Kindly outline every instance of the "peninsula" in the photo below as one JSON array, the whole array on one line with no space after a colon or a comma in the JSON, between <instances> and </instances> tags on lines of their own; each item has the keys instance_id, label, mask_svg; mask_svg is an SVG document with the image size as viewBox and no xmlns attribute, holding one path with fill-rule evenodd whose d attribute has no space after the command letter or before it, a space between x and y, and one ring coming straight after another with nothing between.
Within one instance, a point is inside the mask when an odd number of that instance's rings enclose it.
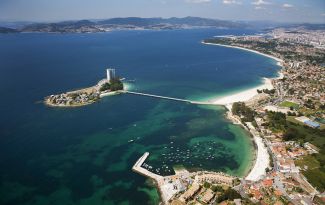
<instances>
[{"instance_id":1,"label":"peninsula","mask_svg":"<svg viewBox=\"0 0 325 205\"><path fill-rule=\"evenodd\" d=\"M94 86L64 93L55 95L51 95L45 98L45 104L50 106L61 107L74 107L87 105L98 101L102 97L109 95L115 94L124 89L123 83L120 78L115 75L115 69L106 69L107 75L106 79L101 80Z\"/></svg>"}]
</instances>

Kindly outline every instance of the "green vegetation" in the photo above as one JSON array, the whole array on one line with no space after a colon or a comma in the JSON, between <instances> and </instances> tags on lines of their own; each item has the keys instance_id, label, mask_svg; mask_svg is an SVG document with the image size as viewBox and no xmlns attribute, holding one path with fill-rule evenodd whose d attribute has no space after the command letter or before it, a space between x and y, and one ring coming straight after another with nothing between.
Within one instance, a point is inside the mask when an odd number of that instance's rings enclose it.
<instances>
[{"instance_id":1,"label":"green vegetation","mask_svg":"<svg viewBox=\"0 0 325 205\"><path fill-rule=\"evenodd\" d=\"M315 169L319 167L319 163L314 156L310 155L307 155L300 159L295 161L295 164L303 169L305 167L303 166L308 166L308 169Z\"/></svg>"},{"instance_id":2,"label":"green vegetation","mask_svg":"<svg viewBox=\"0 0 325 205\"><path fill-rule=\"evenodd\" d=\"M226 190L217 198L217 202L219 203L223 201L228 200L240 199L242 198L240 194L236 191L230 188Z\"/></svg>"},{"instance_id":3,"label":"green vegetation","mask_svg":"<svg viewBox=\"0 0 325 205\"><path fill-rule=\"evenodd\" d=\"M108 83L106 83L102 85L100 89L101 92L106 91L110 89L110 84Z\"/></svg>"},{"instance_id":4,"label":"green vegetation","mask_svg":"<svg viewBox=\"0 0 325 205\"><path fill-rule=\"evenodd\" d=\"M308 167L307 170L304 170L303 173L310 183L320 191L322 192L325 191L325 151L324 147L323 147L320 152L321 153L306 156L296 161L295 162L296 165L301 167L302 169L306 166Z\"/></svg>"},{"instance_id":5,"label":"green vegetation","mask_svg":"<svg viewBox=\"0 0 325 205\"><path fill-rule=\"evenodd\" d=\"M110 81L111 91L123 90L123 84L118 77L116 78L115 78Z\"/></svg>"},{"instance_id":6,"label":"green vegetation","mask_svg":"<svg viewBox=\"0 0 325 205\"><path fill-rule=\"evenodd\" d=\"M110 90L111 91L123 90L123 84L120 80L119 78L115 78L113 79L108 83L103 84L100 89L101 92Z\"/></svg>"},{"instance_id":7,"label":"green vegetation","mask_svg":"<svg viewBox=\"0 0 325 205\"><path fill-rule=\"evenodd\" d=\"M204 182L203 186L205 187L203 188L210 188L211 186L211 184L207 182Z\"/></svg>"},{"instance_id":8,"label":"green vegetation","mask_svg":"<svg viewBox=\"0 0 325 205\"><path fill-rule=\"evenodd\" d=\"M282 196L279 198L281 202L285 205L291 204L290 203L290 202L286 197Z\"/></svg>"},{"instance_id":9,"label":"green vegetation","mask_svg":"<svg viewBox=\"0 0 325 205\"><path fill-rule=\"evenodd\" d=\"M282 132L286 130L287 126L286 119L286 115L283 113L279 112L267 111L268 123L265 123L264 126L266 126L271 130L274 132Z\"/></svg>"},{"instance_id":10,"label":"green vegetation","mask_svg":"<svg viewBox=\"0 0 325 205\"><path fill-rule=\"evenodd\" d=\"M304 106L310 109L315 109L315 105L311 99L308 99L304 104Z\"/></svg>"},{"instance_id":11,"label":"green vegetation","mask_svg":"<svg viewBox=\"0 0 325 205\"><path fill-rule=\"evenodd\" d=\"M280 131L283 132L283 139L287 141L293 140L302 143L309 142L315 145L320 149L320 153L306 156L302 159L296 161L296 165L301 167L308 166L307 170L302 172L307 179L310 183L320 191L325 191L325 130L315 129L309 127L300 123L295 123L290 116L287 120L285 114L277 112L267 112L269 122L265 125L270 129L276 132Z\"/></svg>"},{"instance_id":12,"label":"green vegetation","mask_svg":"<svg viewBox=\"0 0 325 205\"><path fill-rule=\"evenodd\" d=\"M283 101L280 105L280 106L285 107L287 107L291 109L291 110L295 109L296 111L299 107L299 105L295 103L287 101Z\"/></svg>"},{"instance_id":13,"label":"green vegetation","mask_svg":"<svg viewBox=\"0 0 325 205\"><path fill-rule=\"evenodd\" d=\"M301 172L303 173L303 174L314 187L318 190L322 192L325 190L325 172L324 167L322 168L313 169L309 169L306 171Z\"/></svg>"},{"instance_id":14,"label":"green vegetation","mask_svg":"<svg viewBox=\"0 0 325 205\"><path fill-rule=\"evenodd\" d=\"M224 191L222 187L223 186L213 185L211 188L212 191L217 192L223 192Z\"/></svg>"},{"instance_id":15,"label":"green vegetation","mask_svg":"<svg viewBox=\"0 0 325 205\"><path fill-rule=\"evenodd\" d=\"M254 111L250 108L245 105L245 103L241 102L234 102L232 108L232 113L235 115L239 116L243 122L254 122L254 116L256 115L255 111Z\"/></svg>"},{"instance_id":16,"label":"green vegetation","mask_svg":"<svg viewBox=\"0 0 325 205\"><path fill-rule=\"evenodd\" d=\"M267 89L259 90L258 88L257 92L260 93L265 93L270 95L274 95L275 91L275 89L270 89L272 90Z\"/></svg>"}]
</instances>

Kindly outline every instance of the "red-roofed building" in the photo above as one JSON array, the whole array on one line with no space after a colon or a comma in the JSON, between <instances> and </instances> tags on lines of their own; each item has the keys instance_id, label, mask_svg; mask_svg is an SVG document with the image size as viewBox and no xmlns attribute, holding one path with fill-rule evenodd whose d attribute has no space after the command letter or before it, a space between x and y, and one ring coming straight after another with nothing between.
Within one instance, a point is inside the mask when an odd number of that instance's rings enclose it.
<instances>
[{"instance_id":1,"label":"red-roofed building","mask_svg":"<svg viewBox=\"0 0 325 205\"><path fill-rule=\"evenodd\" d=\"M262 181L262 182L265 187L269 187L273 185L273 180L271 179L266 179Z\"/></svg>"},{"instance_id":2,"label":"red-roofed building","mask_svg":"<svg viewBox=\"0 0 325 205\"><path fill-rule=\"evenodd\" d=\"M280 190L276 190L275 189L274 194L279 197L280 196L282 196L282 192Z\"/></svg>"},{"instance_id":3,"label":"red-roofed building","mask_svg":"<svg viewBox=\"0 0 325 205\"><path fill-rule=\"evenodd\" d=\"M261 200L263 197L263 196L259 190L252 190L253 197L257 200Z\"/></svg>"}]
</instances>

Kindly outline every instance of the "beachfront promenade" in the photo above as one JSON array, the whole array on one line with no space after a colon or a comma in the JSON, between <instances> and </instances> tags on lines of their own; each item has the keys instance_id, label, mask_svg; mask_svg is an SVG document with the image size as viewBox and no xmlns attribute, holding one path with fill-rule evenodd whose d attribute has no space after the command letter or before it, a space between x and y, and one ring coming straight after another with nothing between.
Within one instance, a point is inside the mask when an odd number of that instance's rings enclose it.
<instances>
[{"instance_id":1,"label":"beachfront promenade","mask_svg":"<svg viewBox=\"0 0 325 205\"><path fill-rule=\"evenodd\" d=\"M138 92L128 91L122 91L120 92L129 94L145 96L149 97L165 99L175 101L185 102L187 103L203 105L215 105L215 103L209 102L193 101L184 99L169 97L157 95L150 94Z\"/></svg>"}]
</instances>

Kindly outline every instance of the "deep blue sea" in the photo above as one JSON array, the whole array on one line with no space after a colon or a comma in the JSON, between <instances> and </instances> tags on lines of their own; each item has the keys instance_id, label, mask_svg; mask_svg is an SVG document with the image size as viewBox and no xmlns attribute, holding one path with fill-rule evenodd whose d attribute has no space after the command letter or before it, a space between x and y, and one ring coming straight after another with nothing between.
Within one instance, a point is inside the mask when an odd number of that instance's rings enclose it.
<instances>
[{"instance_id":1,"label":"deep blue sea","mask_svg":"<svg viewBox=\"0 0 325 205\"><path fill-rule=\"evenodd\" d=\"M240 127L232 124L224 118L225 108L220 106L203 106L133 95L120 95L103 98L100 102L79 108L51 108L44 105L42 101L45 96L90 86L105 77L105 68L110 67L115 68L119 76L137 81L130 83L131 90L174 97L197 100L205 100L255 86L261 83L263 77L274 77L279 68L274 60L249 52L241 50L200 44L201 40L218 35L231 34L235 35L255 33L255 31L245 30L194 29L190 30L156 31L122 31L94 34L16 34L0 35L0 200L0 204L59 205L78 204L82 205L103 204L158 204L159 200L158 192L146 178L131 171L131 167L144 152L150 152L150 156L146 162L153 167L152 171L164 175L173 174L173 166L183 166L190 170L208 169L243 176L251 165L254 150L248 134Z\"/></svg>"}]
</instances>

